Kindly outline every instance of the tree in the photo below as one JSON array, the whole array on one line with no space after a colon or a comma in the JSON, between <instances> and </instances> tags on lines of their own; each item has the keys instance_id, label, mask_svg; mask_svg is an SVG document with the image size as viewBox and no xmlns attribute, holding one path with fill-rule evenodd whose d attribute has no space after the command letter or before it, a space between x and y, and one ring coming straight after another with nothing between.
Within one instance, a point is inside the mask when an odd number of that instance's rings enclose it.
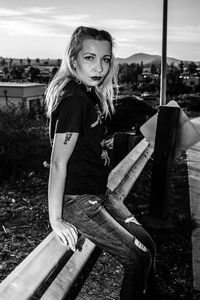
<instances>
[{"instance_id":1,"label":"tree","mask_svg":"<svg viewBox=\"0 0 200 300\"><path fill-rule=\"evenodd\" d=\"M199 82L194 88L194 92L196 93L200 93L200 80Z\"/></svg>"},{"instance_id":2,"label":"tree","mask_svg":"<svg viewBox=\"0 0 200 300\"><path fill-rule=\"evenodd\" d=\"M44 62L45 67L46 66L49 65L49 61L47 60L45 61Z\"/></svg>"},{"instance_id":3,"label":"tree","mask_svg":"<svg viewBox=\"0 0 200 300\"><path fill-rule=\"evenodd\" d=\"M29 78L31 81L32 82L34 82L38 80L38 75L40 74L40 70L37 68L35 68L31 66L28 72Z\"/></svg>"},{"instance_id":4,"label":"tree","mask_svg":"<svg viewBox=\"0 0 200 300\"><path fill-rule=\"evenodd\" d=\"M143 64L138 64L137 62L136 67L136 73L137 75L142 74L143 70Z\"/></svg>"},{"instance_id":5,"label":"tree","mask_svg":"<svg viewBox=\"0 0 200 300\"><path fill-rule=\"evenodd\" d=\"M118 75L119 83L125 84L123 83L129 83L134 84L132 83L137 82L137 76L140 72L141 74L141 68L139 64L138 65L134 64L129 65L127 64L123 64L119 66L119 77Z\"/></svg>"},{"instance_id":6,"label":"tree","mask_svg":"<svg viewBox=\"0 0 200 300\"><path fill-rule=\"evenodd\" d=\"M27 58L27 62L30 67L31 61L31 59L29 58Z\"/></svg>"},{"instance_id":7,"label":"tree","mask_svg":"<svg viewBox=\"0 0 200 300\"><path fill-rule=\"evenodd\" d=\"M53 67L51 71L51 76L54 76L58 70L58 67Z\"/></svg>"},{"instance_id":8,"label":"tree","mask_svg":"<svg viewBox=\"0 0 200 300\"><path fill-rule=\"evenodd\" d=\"M7 67L4 67L3 70L4 75L6 76L9 72Z\"/></svg>"},{"instance_id":9,"label":"tree","mask_svg":"<svg viewBox=\"0 0 200 300\"><path fill-rule=\"evenodd\" d=\"M11 78L15 80L19 80L23 79L24 69L22 66L14 66L11 70L10 72Z\"/></svg>"},{"instance_id":10,"label":"tree","mask_svg":"<svg viewBox=\"0 0 200 300\"><path fill-rule=\"evenodd\" d=\"M182 93L185 93L187 89L184 83L183 82L182 78L180 77L180 73L179 68L178 68L174 66L171 68L170 68L167 74L167 95L172 96L176 96Z\"/></svg>"},{"instance_id":11,"label":"tree","mask_svg":"<svg viewBox=\"0 0 200 300\"><path fill-rule=\"evenodd\" d=\"M38 65L40 64L40 59L39 58L35 58L37 59L35 60Z\"/></svg>"},{"instance_id":12,"label":"tree","mask_svg":"<svg viewBox=\"0 0 200 300\"><path fill-rule=\"evenodd\" d=\"M142 71L143 73L144 66L143 62L142 60L140 66Z\"/></svg>"},{"instance_id":13,"label":"tree","mask_svg":"<svg viewBox=\"0 0 200 300\"><path fill-rule=\"evenodd\" d=\"M9 67L12 67L13 61L13 59L11 57L9 60Z\"/></svg>"},{"instance_id":14,"label":"tree","mask_svg":"<svg viewBox=\"0 0 200 300\"><path fill-rule=\"evenodd\" d=\"M193 74L196 73L197 66L194 62L190 62L188 65L187 69L189 74Z\"/></svg>"},{"instance_id":15,"label":"tree","mask_svg":"<svg viewBox=\"0 0 200 300\"><path fill-rule=\"evenodd\" d=\"M119 82L123 84L124 83L128 83L133 81L133 79L131 75L130 68L131 67L127 64L123 64L119 66L119 74L118 76Z\"/></svg>"},{"instance_id":16,"label":"tree","mask_svg":"<svg viewBox=\"0 0 200 300\"><path fill-rule=\"evenodd\" d=\"M184 62L182 60L178 65L178 67L180 71L180 73L183 73L184 69Z\"/></svg>"},{"instance_id":17,"label":"tree","mask_svg":"<svg viewBox=\"0 0 200 300\"><path fill-rule=\"evenodd\" d=\"M60 66L61 64L61 59L57 59L57 66Z\"/></svg>"},{"instance_id":18,"label":"tree","mask_svg":"<svg viewBox=\"0 0 200 300\"><path fill-rule=\"evenodd\" d=\"M169 66L169 71L174 72L178 71L177 67L173 64L175 63L173 61Z\"/></svg>"},{"instance_id":19,"label":"tree","mask_svg":"<svg viewBox=\"0 0 200 300\"><path fill-rule=\"evenodd\" d=\"M152 63L151 68L151 72L152 74L156 74L157 73L157 69L154 63L153 65Z\"/></svg>"},{"instance_id":20,"label":"tree","mask_svg":"<svg viewBox=\"0 0 200 300\"><path fill-rule=\"evenodd\" d=\"M0 62L1 66L5 66L6 65L6 61L3 57L1 60L1 64Z\"/></svg>"}]
</instances>

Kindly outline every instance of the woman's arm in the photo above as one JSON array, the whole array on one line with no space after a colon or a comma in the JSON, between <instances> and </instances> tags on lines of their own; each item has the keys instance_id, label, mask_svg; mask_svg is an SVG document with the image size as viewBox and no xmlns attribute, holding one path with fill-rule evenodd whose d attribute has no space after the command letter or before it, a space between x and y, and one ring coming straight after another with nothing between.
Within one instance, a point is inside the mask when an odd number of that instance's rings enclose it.
<instances>
[{"instance_id":1,"label":"woman's arm","mask_svg":"<svg viewBox=\"0 0 200 300\"><path fill-rule=\"evenodd\" d=\"M55 134L54 140L51 157L50 172L49 178L48 195L49 217L50 223L53 229L60 238L65 245L69 244L70 248L75 252L75 247L77 240L77 231L75 227L71 224L67 222L62 219L62 214L63 200L65 185L67 174L67 164L76 144L78 137L78 133L68 132L66 133L59 133Z\"/></svg>"}]
</instances>

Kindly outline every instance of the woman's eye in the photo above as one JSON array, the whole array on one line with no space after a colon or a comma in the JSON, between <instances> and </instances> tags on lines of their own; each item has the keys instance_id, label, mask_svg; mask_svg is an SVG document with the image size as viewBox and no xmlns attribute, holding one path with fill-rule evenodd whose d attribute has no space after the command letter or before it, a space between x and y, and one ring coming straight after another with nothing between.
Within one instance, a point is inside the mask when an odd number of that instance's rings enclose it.
<instances>
[{"instance_id":1,"label":"woman's eye","mask_svg":"<svg viewBox=\"0 0 200 300\"><path fill-rule=\"evenodd\" d=\"M85 60L90 61L92 61L94 59L93 56L87 56L86 55Z\"/></svg>"},{"instance_id":2,"label":"woman's eye","mask_svg":"<svg viewBox=\"0 0 200 300\"><path fill-rule=\"evenodd\" d=\"M104 62L106 63L110 63L110 58L104 58Z\"/></svg>"}]
</instances>

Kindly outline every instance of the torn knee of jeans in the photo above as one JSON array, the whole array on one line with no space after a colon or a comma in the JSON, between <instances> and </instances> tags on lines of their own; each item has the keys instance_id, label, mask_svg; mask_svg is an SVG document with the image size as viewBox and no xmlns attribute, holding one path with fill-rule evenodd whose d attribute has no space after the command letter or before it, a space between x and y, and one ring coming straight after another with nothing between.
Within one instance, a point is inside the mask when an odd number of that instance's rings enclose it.
<instances>
[{"instance_id":1,"label":"torn knee of jeans","mask_svg":"<svg viewBox=\"0 0 200 300\"><path fill-rule=\"evenodd\" d=\"M147 252L147 248L136 238L135 237L134 243L138 248L145 252Z\"/></svg>"},{"instance_id":2,"label":"torn knee of jeans","mask_svg":"<svg viewBox=\"0 0 200 300\"><path fill-rule=\"evenodd\" d=\"M141 225L134 216L131 216L125 219L125 223L132 223L130 222L137 224L137 225Z\"/></svg>"},{"instance_id":3,"label":"torn knee of jeans","mask_svg":"<svg viewBox=\"0 0 200 300\"><path fill-rule=\"evenodd\" d=\"M97 200L89 200L89 203L93 205L97 204Z\"/></svg>"}]
</instances>

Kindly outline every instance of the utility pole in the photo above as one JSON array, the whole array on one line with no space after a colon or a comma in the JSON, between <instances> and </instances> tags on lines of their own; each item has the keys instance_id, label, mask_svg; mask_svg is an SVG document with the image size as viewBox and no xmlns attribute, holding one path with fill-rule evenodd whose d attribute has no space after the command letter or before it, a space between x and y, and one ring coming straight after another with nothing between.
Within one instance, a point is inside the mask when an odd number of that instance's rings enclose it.
<instances>
[{"instance_id":1,"label":"utility pole","mask_svg":"<svg viewBox=\"0 0 200 300\"><path fill-rule=\"evenodd\" d=\"M168 6L168 0L163 0L163 19L162 38L162 49L161 66L161 70L160 89L160 105L165 105L166 103L166 75L167 55L167 24Z\"/></svg>"}]
</instances>

